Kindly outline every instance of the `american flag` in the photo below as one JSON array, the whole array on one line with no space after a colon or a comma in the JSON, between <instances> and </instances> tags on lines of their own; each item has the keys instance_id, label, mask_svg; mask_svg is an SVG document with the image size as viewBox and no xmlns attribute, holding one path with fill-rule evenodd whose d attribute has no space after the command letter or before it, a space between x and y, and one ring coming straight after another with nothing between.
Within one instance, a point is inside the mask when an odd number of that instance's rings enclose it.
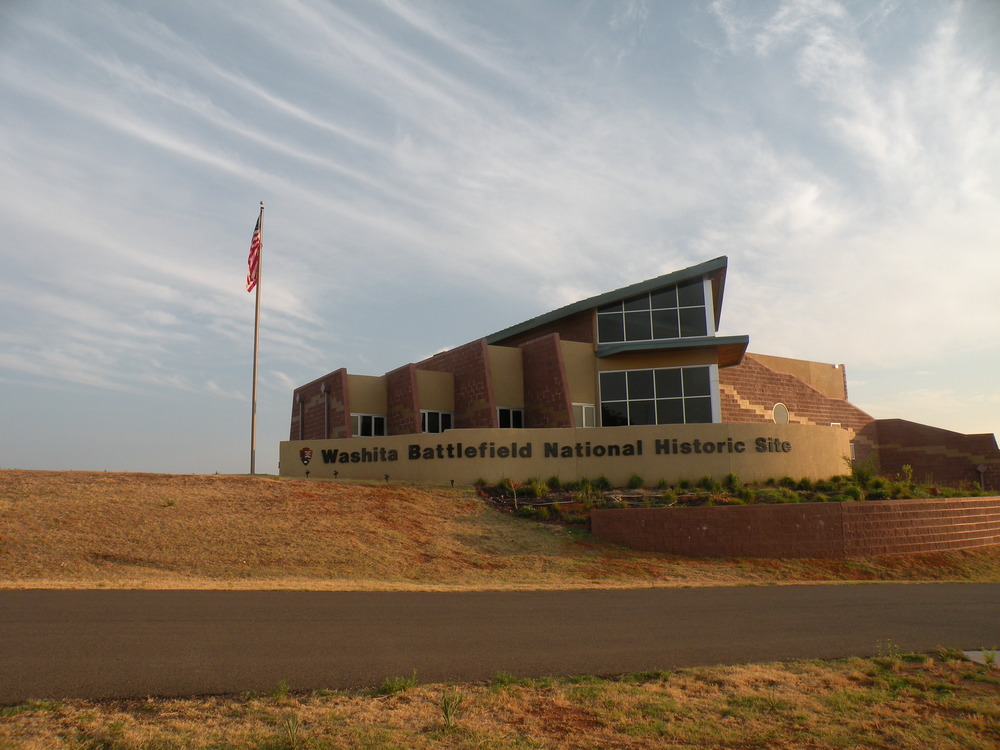
<instances>
[{"instance_id":1,"label":"american flag","mask_svg":"<svg viewBox=\"0 0 1000 750\"><path fill-rule=\"evenodd\" d=\"M257 221L251 242L248 259L248 271L246 283L246 289L248 292L253 291L257 284L259 279L259 266L261 243L261 220L259 216Z\"/></svg>"}]
</instances>

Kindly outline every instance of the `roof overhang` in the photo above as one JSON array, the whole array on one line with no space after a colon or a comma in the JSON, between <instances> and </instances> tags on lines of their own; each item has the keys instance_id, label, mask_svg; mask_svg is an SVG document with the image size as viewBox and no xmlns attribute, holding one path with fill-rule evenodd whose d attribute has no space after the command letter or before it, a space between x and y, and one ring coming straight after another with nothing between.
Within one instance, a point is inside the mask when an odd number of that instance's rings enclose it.
<instances>
[{"instance_id":1,"label":"roof overhang","mask_svg":"<svg viewBox=\"0 0 1000 750\"><path fill-rule=\"evenodd\" d=\"M713 349L717 350L718 366L723 367L738 365L742 360L749 343L749 336L744 335L716 337L712 336L653 341L631 342L597 345L596 357L605 358L621 354L644 352L654 352L669 351L674 352Z\"/></svg>"}]
</instances>

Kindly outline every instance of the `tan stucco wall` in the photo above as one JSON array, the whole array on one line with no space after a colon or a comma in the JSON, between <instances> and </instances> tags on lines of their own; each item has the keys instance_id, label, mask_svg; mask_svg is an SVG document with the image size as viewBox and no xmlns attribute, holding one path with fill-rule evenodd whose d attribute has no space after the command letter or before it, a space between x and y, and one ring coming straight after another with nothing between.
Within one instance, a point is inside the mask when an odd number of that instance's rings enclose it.
<instances>
[{"instance_id":1,"label":"tan stucco wall","mask_svg":"<svg viewBox=\"0 0 1000 750\"><path fill-rule=\"evenodd\" d=\"M597 371L609 371L654 368L679 367L684 366L717 364L717 357L714 348L683 351L661 351L626 353L603 358L597 360Z\"/></svg>"},{"instance_id":2,"label":"tan stucco wall","mask_svg":"<svg viewBox=\"0 0 1000 750\"><path fill-rule=\"evenodd\" d=\"M347 379L349 403L353 413L370 414L387 414L387 389L385 377L348 374Z\"/></svg>"},{"instance_id":3,"label":"tan stucco wall","mask_svg":"<svg viewBox=\"0 0 1000 750\"><path fill-rule=\"evenodd\" d=\"M280 475L303 478L308 469L311 478L332 478L336 469L339 479L383 479L387 473L391 480L437 483L471 484L480 477L492 483L505 476L519 481L533 477L544 479L554 475L565 481L604 475L616 486L625 486L633 473L642 477L648 486L685 479L696 480L707 475L720 479L733 472L746 482L787 476L817 480L844 473L849 447L848 432L837 428L806 425L708 424L704 425L519 430L451 430L441 434L285 442L280 443ZM300 450L309 447L313 458L307 467L300 461ZM634 454L608 457L609 446L616 446L620 452ZM706 444L712 444L712 453L700 449Z\"/></svg>"},{"instance_id":4,"label":"tan stucco wall","mask_svg":"<svg viewBox=\"0 0 1000 750\"><path fill-rule=\"evenodd\" d=\"M570 399L571 403L578 403L597 404L597 387L595 358L593 345L588 343L565 341L560 341L561 351L566 374Z\"/></svg>"},{"instance_id":5,"label":"tan stucco wall","mask_svg":"<svg viewBox=\"0 0 1000 750\"><path fill-rule=\"evenodd\" d=\"M513 408L523 408L524 404L522 361L522 353L520 348L496 346L490 345L488 349L490 369L495 403L498 407Z\"/></svg>"},{"instance_id":6,"label":"tan stucco wall","mask_svg":"<svg viewBox=\"0 0 1000 750\"><path fill-rule=\"evenodd\" d=\"M416 370L418 401L419 409L433 411L454 412L454 377L452 373L423 370Z\"/></svg>"},{"instance_id":7,"label":"tan stucco wall","mask_svg":"<svg viewBox=\"0 0 1000 750\"><path fill-rule=\"evenodd\" d=\"M847 399L846 382L843 365L838 365L752 353L751 356L769 369L797 377L808 385L828 398Z\"/></svg>"}]
</instances>

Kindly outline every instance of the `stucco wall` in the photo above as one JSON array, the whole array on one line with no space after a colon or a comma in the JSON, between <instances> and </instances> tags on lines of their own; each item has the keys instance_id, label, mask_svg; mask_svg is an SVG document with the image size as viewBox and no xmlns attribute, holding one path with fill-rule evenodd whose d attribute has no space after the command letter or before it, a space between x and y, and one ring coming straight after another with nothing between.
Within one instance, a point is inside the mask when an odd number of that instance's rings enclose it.
<instances>
[{"instance_id":1,"label":"stucco wall","mask_svg":"<svg viewBox=\"0 0 1000 750\"><path fill-rule=\"evenodd\" d=\"M505 476L520 481L533 477L545 479L554 475L565 481L605 476L616 486L625 487L633 473L642 478L647 486L655 486L661 479L673 484L681 479L696 480L707 475L721 480L730 472L749 482L787 476L817 480L843 473L848 433L837 428L796 425L744 425L706 424L635 427L541 429L456 429L437 434L392 435L388 437L282 442L280 448L280 474L301 477L309 470L311 478L332 478L336 469L339 479L381 479L388 473L393 480L469 484L480 478L494 482ZM298 453L308 446L314 458L308 467L302 464Z\"/></svg>"},{"instance_id":2,"label":"stucco wall","mask_svg":"<svg viewBox=\"0 0 1000 750\"><path fill-rule=\"evenodd\" d=\"M590 518L595 536L633 549L690 556L795 558L800 557L840 557L948 551L1000 544L1000 497L974 498L678 508L593 510Z\"/></svg>"}]
</instances>

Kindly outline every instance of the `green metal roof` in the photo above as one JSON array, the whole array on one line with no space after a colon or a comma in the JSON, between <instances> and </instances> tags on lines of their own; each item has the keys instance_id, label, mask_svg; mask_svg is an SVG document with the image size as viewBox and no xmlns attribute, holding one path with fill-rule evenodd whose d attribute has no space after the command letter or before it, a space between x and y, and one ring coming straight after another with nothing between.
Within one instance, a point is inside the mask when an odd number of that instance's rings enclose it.
<instances>
[{"instance_id":1,"label":"green metal roof","mask_svg":"<svg viewBox=\"0 0 1000 750\"><path fill-rule=\"evenodd\" d=\"M712 260L637 283L573 303L497 332L486 337L487 344L495 344L514 336L557 321L561 319L635 295L698 278L709 277L713 283L715 329L718 329L728 261L727 256L721 256Z\"/></svg>"}]
</instances>

